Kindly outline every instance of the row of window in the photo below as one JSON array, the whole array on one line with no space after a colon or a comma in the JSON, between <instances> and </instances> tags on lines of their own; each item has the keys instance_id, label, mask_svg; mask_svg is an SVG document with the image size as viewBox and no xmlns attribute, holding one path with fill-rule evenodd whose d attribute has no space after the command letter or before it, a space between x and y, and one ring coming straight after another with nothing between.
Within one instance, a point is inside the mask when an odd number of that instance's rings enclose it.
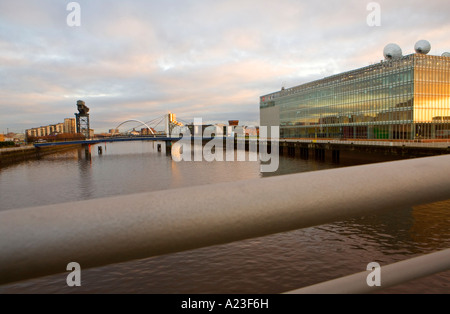
<instances>
[{"instance_id":1,"label":"row of window","mask_svg":"<svg viewBox=\"0 0 450 314\"><path fill-rule=\"evenodd\" d=\"M397 123L361 126L344 126L322 127L318 126L314 127L302 127L298 126L292 127L280 127L280 138L334 138L357 139L402 139L406 140L419 139L450 139L450 121L444 124L422 123L424 124Z\"/></svg>"}]
</instances>

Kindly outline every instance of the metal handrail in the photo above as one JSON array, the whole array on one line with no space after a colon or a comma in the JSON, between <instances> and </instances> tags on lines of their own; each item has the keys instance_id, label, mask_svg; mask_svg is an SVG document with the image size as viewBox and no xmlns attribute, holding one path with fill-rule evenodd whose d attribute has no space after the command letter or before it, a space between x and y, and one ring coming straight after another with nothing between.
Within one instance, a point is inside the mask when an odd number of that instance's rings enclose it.
<instances>
[{"instance_id":1,"label":"metal handrail","mask_svg":"<svg viewBox=\"0 0 450 314\"><path fill-rule=\"evenodd\" d=\"M286 294L352 294L373 293L383 289L395 286L399 284L445 271L450 269L450 249L444 250L416 257L384 266L380 266L380 285L367 285L367 277L370 276L370 272L362 272L310 286L286 292Z\"/></svg>"},{"instance_id":2,"label":"metal handrail","mask_svg":"<svg viewBox=\"0 0 450 314\"><path fill-rule=\"evenodd\" d=\"M381 210L396 210L404 207L450 199L450 155L439 156L357 166L217 184L159 191L23 209L0 211L0 285L26 279L63 272L68 262L78 262L83 269L219 244L324 224Z\"/></svg>"}]
</instances>

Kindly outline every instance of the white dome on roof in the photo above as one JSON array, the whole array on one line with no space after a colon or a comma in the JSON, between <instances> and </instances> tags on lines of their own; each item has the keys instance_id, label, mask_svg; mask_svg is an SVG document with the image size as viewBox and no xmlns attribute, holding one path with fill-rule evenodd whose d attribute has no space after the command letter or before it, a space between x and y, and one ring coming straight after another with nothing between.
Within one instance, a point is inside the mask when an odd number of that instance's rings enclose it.
<instances>
[{"instance_id":1,"label":"white dome on roof","mask_svg":"<svg viewBox=\"0 0 450 314\"><path fill-rule=\"evenodd\" d=\"M416 43L414 48L415 48L416 53L427 54L430 52L431 48L431 44L426 40L421 40Z\"/></svg>"},{"instance_id":2,"label":"white dome on roof","mask_svg":"<svg viewBox=\"0 0 450 314\"><path fill-rule=\"evenodd\" d=\"M402 50L397 44L391 43L387 45L386 45L383 52L384 56L386 60L398 59L402 57Z\"/></svg>"}]
</instances>

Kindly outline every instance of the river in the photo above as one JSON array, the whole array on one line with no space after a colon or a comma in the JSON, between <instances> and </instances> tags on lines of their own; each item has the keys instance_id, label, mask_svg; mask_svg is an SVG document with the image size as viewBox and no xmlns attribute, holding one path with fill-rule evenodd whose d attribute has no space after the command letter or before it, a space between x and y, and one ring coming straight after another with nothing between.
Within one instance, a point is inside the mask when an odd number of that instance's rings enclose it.
<instances>
[{"instance_id":1,"label":"river","mask_svg":"<svg viewBox=\"0 0 450 314\"><path fill-rule=\"evenodd\" d=\"M0 286L0 293L142 293L161 294L186 293L265 294L280 293L343 276L364 271L369 262L378 262L381 266L450 247L450 201L400 209L392 212L348 219L329 224L252 239L96 268L82 270L82 287L70 288L66 285L66 273ZM350 166L363 163L343 160L337 163L280 156L279 171L262 175L259 162L246 161L238 162L176 162L158 150L154 142L125 142L121 143L102 144L103 150L101 156L93 146L91 158L86 158L83 150L74 150L0 168L0 210L6 210L144 192L240 180L270 176ZM385 289L382 293L450 293L450 271Z\"/></svg>"}]
</instances>

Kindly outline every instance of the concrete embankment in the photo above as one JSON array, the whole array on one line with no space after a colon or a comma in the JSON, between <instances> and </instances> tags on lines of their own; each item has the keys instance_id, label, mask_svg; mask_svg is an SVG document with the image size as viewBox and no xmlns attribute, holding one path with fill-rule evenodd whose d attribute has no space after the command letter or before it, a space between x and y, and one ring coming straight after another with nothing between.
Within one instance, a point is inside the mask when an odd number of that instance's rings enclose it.
<instances>
[{"instance_id":1,"label":"concrete embankment","mask_svg":"<svg viewBox=\"0 0 450 314\"><path fill-rule=\"evenodd\" d=\"M41 157L59 152L75 149L81 147L81 145L75 145L59 146L38 148L31 146L26 146L0 149L0 167L14 163L28 160L37 159L41 158Z\"/></svg>"}]
</instances>

